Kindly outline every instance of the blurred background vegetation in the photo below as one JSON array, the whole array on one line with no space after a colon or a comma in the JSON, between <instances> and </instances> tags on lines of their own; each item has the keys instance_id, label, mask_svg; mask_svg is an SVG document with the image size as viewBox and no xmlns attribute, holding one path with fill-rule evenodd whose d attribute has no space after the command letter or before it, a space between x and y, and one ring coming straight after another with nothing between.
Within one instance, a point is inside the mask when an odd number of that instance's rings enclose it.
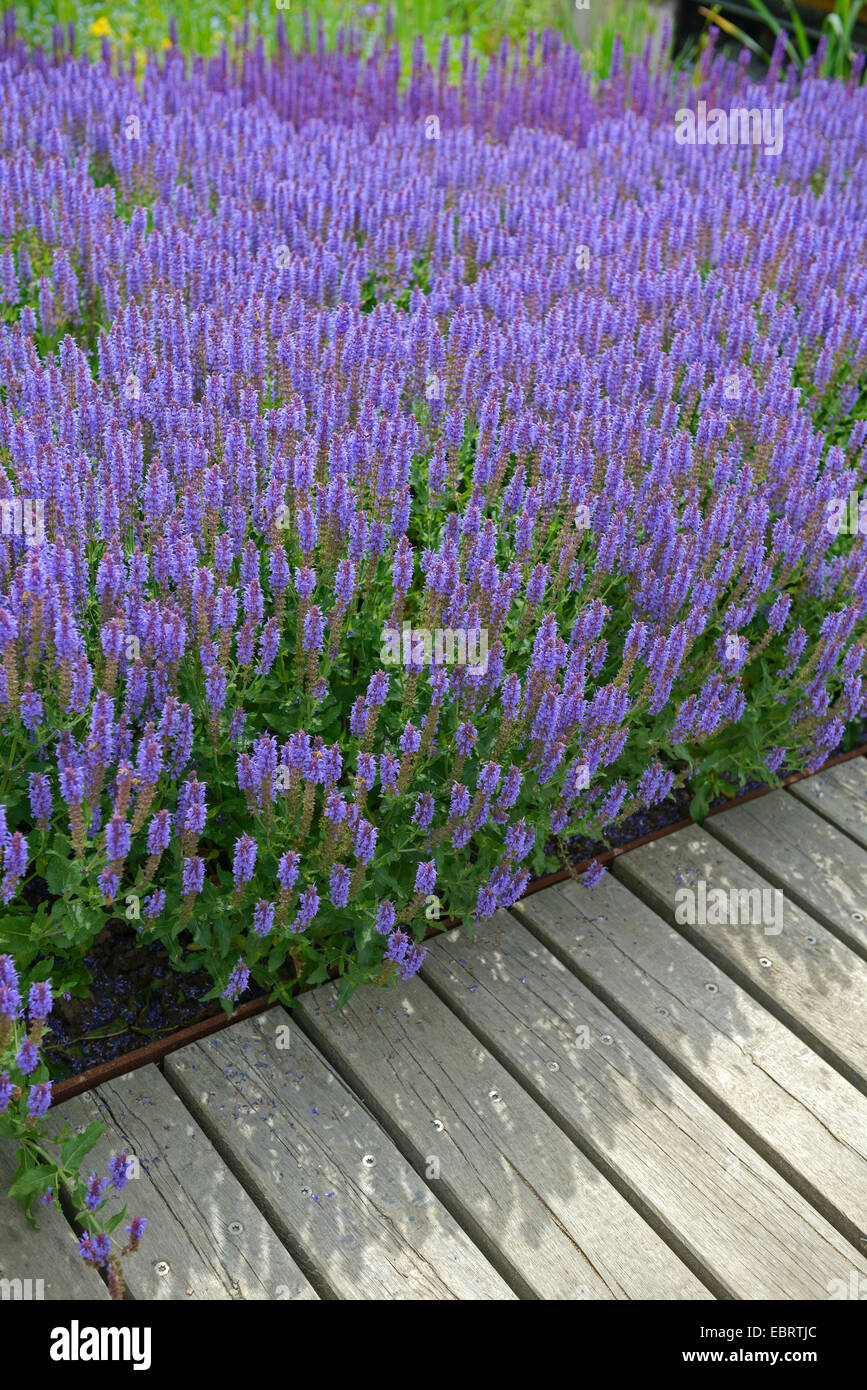
<instances>
[{"instance_id":1,"label":"blurred background vegetation","mask_svg":"<svg viewBox=\"0 0 867 1390\"><path fill-rule=\"evenodd\" d=\"M659 35L665 0L595 0L579 9L573 0L404 0L391 6L372 0L317 0L308 6L301 0L184 0L138 0L138 4L114 0L20 0L15 6L18 32L34 43L50 46L53 26L75 24L77 50L98 55L103 37L137 52L168 47L169 22L175 18L179 45L187 53L212 54L236 36L247 19L253 36L262 35L268 49L273 46L277 20L282 15L292 48L303 45L305 9L315 36L318 19L329 47L336 43L340 30L352 26L361 38L363 52L371 52L377 41L398 42L406 60L417 35L423 36L428 57L435 61L443 38L448 35L454 42L453 62L458 63L458 43L468 33L474 54L489 55L505 37L521 41L530 30L556 29L585 53L585 66L602 76L608 70L614 38L619 32L627 50L640 52L648 33Z\"/></svg>"}]
</instances>

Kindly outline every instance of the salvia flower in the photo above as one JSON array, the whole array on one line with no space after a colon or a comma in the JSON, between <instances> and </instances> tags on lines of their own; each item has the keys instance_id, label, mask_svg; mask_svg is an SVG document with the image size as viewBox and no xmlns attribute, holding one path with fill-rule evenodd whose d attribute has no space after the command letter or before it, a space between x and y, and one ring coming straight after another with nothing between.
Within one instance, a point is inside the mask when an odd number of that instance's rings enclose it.
<instances>
[{"instance_id":1,"label":"salvia flower","mask_svg":"<svg viewBox=\"0 0 867 1390\"><path fill-rule=\"evenodd\" d=\"M233 868L233 877L235 886L238 891L252 879L255 868L257 853L257 846L255 841L245 833L236 841Z\"/></svg>"},{"instance_id":2,"label":"salvia flower","mask_svg":"<svg viewBox=\"0 0 867 1390\"><path fill-rule=\"evenodd\" d=\"M267 936L274 924L275 904L261 898L255 905L253 911L253 928L256 935L260 937Z\"/></svg>"}]
</instances>

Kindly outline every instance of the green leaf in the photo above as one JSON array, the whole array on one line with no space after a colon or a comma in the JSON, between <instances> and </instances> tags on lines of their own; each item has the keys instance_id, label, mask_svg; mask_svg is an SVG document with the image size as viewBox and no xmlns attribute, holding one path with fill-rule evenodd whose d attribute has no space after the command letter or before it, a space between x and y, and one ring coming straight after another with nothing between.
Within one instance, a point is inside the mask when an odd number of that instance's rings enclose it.
<instances>
[{"instance_id":1,"label":"green leaf","mask_svg":"<svg viewBox=\"0 0 867 1390\"><path fill-rule=\"evenodd\" d=\"M710 799L710 791L708 783L703 781L699 786L691 800L689 809L691 817L696 823L701 824L707 816Z\"/></svg>"},{"instance_id":2,"label":"green leaf","mask_svg":"<svg viewBox=\"0 0 867 1390\"><path fill-rule=\"evenodd\" d=\"M8 1195L14 1197L24 1204L28 1204L34 1196L45 1191L55 1183L57 1168L53 1165L40 1163L17 1173L8 1191Z\"/></svg>"},{"instance_id":3,"label":"green leaf","mask_svg":"<svg viewBox=\"0 0 867 1390\"><path fill-rule=\"evenodd\" d=\"M125 1218L127 1209L125 1204L122 1209L108 1220L104 1225L104 1230L109 1234L114 1231L121 1221Z\"/></svg>"},{"instance_id":4,"label":"green leaf","mask_svg":"<svg viewBox=\"0 0 867 1390\"><path fill-rule=\"evenodd\" d=\"M103 1125L98 1121L93 1121L80 1133L63 1143L61 1150L61 1161L63 1166L77 1172L82 1159L97 1143L103 1132Z\"/></svg>"}]
</instances>

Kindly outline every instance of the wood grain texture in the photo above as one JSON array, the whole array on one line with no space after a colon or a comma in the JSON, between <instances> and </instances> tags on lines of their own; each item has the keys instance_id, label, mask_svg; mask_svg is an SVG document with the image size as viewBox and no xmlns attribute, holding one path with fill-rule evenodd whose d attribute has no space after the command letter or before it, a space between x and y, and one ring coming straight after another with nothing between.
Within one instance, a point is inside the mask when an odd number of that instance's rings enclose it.
<instances>
[{"instance_id":1,"label":"wood grain texture","mask_svg":"<svg viewBox=\"0 0 867 1390\"><path fill-rule=\"evenodd\" d=\"M78 1129L97 1119L105 1126L105 1133L86 1161L100 1172L106 1172L109 1157L124 1150L136 1158L139 1176L128 1181L122 1195L129 1215L146 1216L148 1226L140 1249L123 1261L124 1277L134 1298L148 1300L215 1300L316 1299L316 1293L180 1099L153 1064L61 1105L56 1113Z\"/></svg>"},{"instance_id":2,"label":"wood grain texture","mask_svg":"<svg viewBox=\"0 0 867 1390\"><path fill-rule=\"evenodd\" d=\"M434 943L423 966L424 978L515 1077L498 1103L510 1107L517 1087L529 1090L572 1138L656 1226L678 1254L719 1298L827 1298L830 1281L847 1278L850 1269L867 1270L863 1257L645 1044L512 916L498 912L490 930L481 928L471 944L452 934Z\"/></svg>"},{"instance_id":3,"label":"wood grain texture","mask_svg":"<svg viewBox=\"0 0 867 1390\"><path fill-rule=\"evenodd\" d=\"M867 851L800 801L779 790L707 821L706 829L738 857L783 890L786 895L863 957L867 957Z\"/></svg>"},{"instance_id":4,"label":"wood grain texture","mask_svg":"<svg viewBox=\"0 0 867 1390\"><path fill-rule=\"evenodd\" d=\"M334 1010L334 985L302 996L301 1013L316 1042L391 1133L417 1169L440 1175L430 1183L488 1255L507 1263L531 1296L544 1299L699 1299L713 1296L528 1095L512 1085L509 1074L417 977L393 990L359 988L344 1009ZM489 1091L510 1091L509 1107L490 1104Z\"/></svg>"},{"instance_id":5,"label":"wood grain texture","mask_svg":"<svg viewBox=\"0 0 867 1390\"><path fill-rule=\"evenodd\" d=\"M275 1230L285 1239L302 1268L327 1287L332 1296L344 1299L514 1299L514 1294L400 1154L393 1143L282 1009L275 1008L209 1039L171 1054L166 1060L166 1075L249 1190Z\"/></svg>"},{"instance_id":6,"label":"wood grain texture","mask_svg":"<svg viewBox=\"0 0 867 1390\"><path fill-rule=\"evenodd\" d=\"M794 784L787 790L790 795L808 806L837 827L863 847L867 848L867 758L860 757Z\"/></svg>"},{"instance_id":7,"label":"wood grain texture","mask_svg":"<svg viewBox=\"0 0 867 1390\"><path fill-rule=\"evenodd\" d=\"M867 1099L765 1009L609 873L592 890L570 881L529 897L511 910L674 1069L692 1085L862 1252L867 1246Z\"/></svg>"},{"instance_id":8,"label":"wood grain texture","mask_svg":"<svg viewBox=\"0 0 867 1390\"><path fill-rule=\"evenodd\" d=\"M732 889L780 891L703 829L690 827L625 854L615 861L614 874L728 974L749 990L785 1023L862 1091L867 1090L867 963L782 893L781 931L776 920L716 924L679 922L675 919L678 890L689 890L697 896L703 881L706 893L719 888L728 896Z\"/></svg>"},{"instance_id":9,"label":"wood grain texture","mask_svg":"<svg viewBox=\"0 0 867 1390\"><path fill-rule=\"evenodd\" d=\"M33 1230L18 1202L6 1196L17 1166L14 1141L3 1139L0 1143L0 1280L31 1280L31 1294L36 1299L40 1292L36 1281L42 1280L41 1294L47 1302L73 1299L77 1301L109 1301L108 1289L98 1273L79 1258L77 1238L60 1211L35 1204L34 1213L39 1229ZM10 1284L8 1299L14 1300L17 1290ZM7 1307L3 1318L12 1319L12 1309ZM0 1290L0 1302L6 1303L7 1293ZM26 1286L22 1285L21 1294L26 1293Z\"/></svg>"}]
</instances>

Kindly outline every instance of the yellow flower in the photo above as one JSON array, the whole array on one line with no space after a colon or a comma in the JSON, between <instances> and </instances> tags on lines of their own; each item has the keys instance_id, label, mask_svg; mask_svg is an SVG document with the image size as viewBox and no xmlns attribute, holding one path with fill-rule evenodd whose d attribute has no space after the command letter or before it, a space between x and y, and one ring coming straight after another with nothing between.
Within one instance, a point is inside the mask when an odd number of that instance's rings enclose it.
<instances>
[{"instance_id":1,"label":"yellow flower","mask_svg":"<svg viewBox=\"0 0 867 1390\"><path fill-rule=\"evenodd\" d=\"M102 15L90 27L90 33L97 37L109 36L112 32L109 21Z\"/></svg>"}]
</instances>

